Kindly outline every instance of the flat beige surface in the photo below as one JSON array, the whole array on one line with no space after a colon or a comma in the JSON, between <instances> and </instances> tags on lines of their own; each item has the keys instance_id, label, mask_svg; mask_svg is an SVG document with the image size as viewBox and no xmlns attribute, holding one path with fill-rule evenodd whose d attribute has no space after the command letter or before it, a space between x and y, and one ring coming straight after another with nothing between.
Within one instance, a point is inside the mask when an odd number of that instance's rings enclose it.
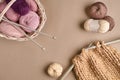
<instances>
[{"instance_id":1,"label":"flat beige surface","mask_svg":"<svg viewBox=\"0 0 120 80\"><path fill-rule=\"evenodd\" d=\"M80 49L88 44L92 41L99 40L109 41L120 38L120 16L119 18L120 13L119 6L120 0L99 0L104 2L107 6L109 11L108 10L108 15L110 15L115 19L116 25L112 32L109 32L105 34L93 33L87 32L82 29L80 25L80 23L84 21L87 17L84 10L86 6L98 0L41 0L46 10L47 17L48 19L46 24L42 32L46 32L46 33L55 35L57 38L57 40L52 40L44 36L40 35L35 39L37 41L46 47L47 51L47 53L42 52L40 48L39 48L30 41L26 42L23 42L11 41L1 38L0 39L0 80L55 80L57 79L50 78L46 73L46 69L49 64L53 62L57 62L64 66L64 70L70 65L70 61L72 58ZM71 72L70 75L64 80L75 80L74 76ZM114 44L114 46L120 50L120 43L118 44Z\"/></svg>"}]
</instances>

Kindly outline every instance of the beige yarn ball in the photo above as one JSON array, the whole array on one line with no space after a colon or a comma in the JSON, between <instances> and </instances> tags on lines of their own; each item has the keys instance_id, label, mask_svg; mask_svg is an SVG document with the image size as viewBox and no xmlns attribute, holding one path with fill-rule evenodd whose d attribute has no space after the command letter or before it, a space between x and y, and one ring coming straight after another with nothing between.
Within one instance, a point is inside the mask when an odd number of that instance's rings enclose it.
<instances>
[{"instance_id":1,"label":"beige yarn ball","mask_svg":"<svg viewBox=\"0 0 120 80\"><path fill-rule=\"evenodd\" d=\"M48 73L51 77L58 78L60 75L61 77L62 71L63 73L63 68L60 64L56 63L51 63L53 64L49 65L48 69Z\"/></svg>"},{"instance_id":2,"label":"beige yarn ball","mask_svg":"<svg viewBox=\"0 0 120 80\"><path fill-rule=\"evenodd\" d=\"M101 33L105 33L109 31L110 25L110 23L108 21L104 20L100 20L99 22L100 26L98 31Z\"/></svg>"},{"instance_id":3,"label":"beige yarn ball","mask_svg":"<svg viewBox=\"0 0 120 80\"><path fill-rule=\"evenodd\" d=\"M105 33L109 31L110 27L110 23L106 20L103 19L99 20L91 19L89 19L85 21L84 25L84 29L87 31L97 32L101 33Z\"/></svg>"}]
</instances>

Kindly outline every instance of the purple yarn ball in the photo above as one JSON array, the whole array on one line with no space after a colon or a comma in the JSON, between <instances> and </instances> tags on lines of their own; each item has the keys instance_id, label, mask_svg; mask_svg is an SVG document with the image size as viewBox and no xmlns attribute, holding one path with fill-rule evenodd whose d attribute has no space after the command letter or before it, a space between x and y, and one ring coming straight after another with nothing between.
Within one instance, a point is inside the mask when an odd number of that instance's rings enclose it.
<instances>
[{"instance_id":1,"label":"purple yarn ball","mask_svg":"<svg viewBox=\"0 0 120 80\"><path fill-rule=\"evenodd\" d=\"M28 13L30 9L28 4L27 4L25 0L16 0L16 1L11 7L15 12L21 15L24 15ZM8 3L12 0L6 0L6 3Z\"/></svg>"}]
</instances>

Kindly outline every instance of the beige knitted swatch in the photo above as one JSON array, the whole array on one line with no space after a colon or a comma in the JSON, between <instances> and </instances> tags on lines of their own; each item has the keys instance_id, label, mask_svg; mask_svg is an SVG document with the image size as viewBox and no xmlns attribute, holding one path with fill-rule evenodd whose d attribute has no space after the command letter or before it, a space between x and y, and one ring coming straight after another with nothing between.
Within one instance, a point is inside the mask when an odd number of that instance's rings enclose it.
<instances>
[{"instance_id":1,"label":"beige knitted swatch","mask_svg":"<svg viewBox=\"0 0 120 80\"><path fill-rule=\"evenodd\" d=\"M73 60L73 64L75 65L74 70L74 71L76 75L77 80L120 80L120 53L114 48L110 46L107 46L103 44L97 43L97 44L96 48L87 50L83 49L80 55L77 55Z\"/></svg>"}]
</instances>

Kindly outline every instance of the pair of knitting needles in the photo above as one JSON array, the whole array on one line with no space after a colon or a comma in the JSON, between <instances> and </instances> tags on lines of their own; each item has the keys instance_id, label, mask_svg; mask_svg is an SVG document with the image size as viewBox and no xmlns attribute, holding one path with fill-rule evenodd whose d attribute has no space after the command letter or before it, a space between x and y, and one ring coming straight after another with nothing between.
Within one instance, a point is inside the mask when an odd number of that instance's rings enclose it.
<instances>
[{"instance_id":1,"label":"pair of knitting needles","mask_svg":"<svg viewBox=\"0 0 120 80\"><path fill-rule=\"evenodd\" d=\"M67 77L74 67L74 64L73 64L70 66L69 67L66 71L60 78L59 80L65 80L66 76ZM116 39L118 40L114 40L106 43L104 44L106 45L114 44L120 42L120 39ZM96 47L97 46L91 46L91 44L85 49L92 49Z\"/></svg>"},{"instance_id":2,"label":"pair of knitting needles","mask_svg":"<svg viewBox=\"0 0 120 80\"><path fill-rule=\"evenodd\" d=\"M23 31L20 31L17 27L17 26L31 30L33 29L31 29L17 23L11 21L4 17L3 16L2 20L9 23L9 24L14 25L14 28L21 32L23 34L30 40L38 46L43 50L45 50L45 48L36 41L34 40L28 35ZM55 40L56 38L57 37L53 36L47 34L43 32L40 32L40 34L41 34Z\"/></svg>"},{"instance_id":3,"label":"pair of knitting needles","mask_svg":"<svg viewBox=\"0 0 120 80\"><path fill-rule=\"evenodd\" d=\"M29 30L33 30L31 29L17 23L11 21L4 17L4 15L7 11L12 5L16 0L11 0L7 5L0 15L0 23L1 21L2 20L11 24L15 26L12 26L23 34L30 40L39 47L43 50L45 50L45 48L40 44L36 41L34 40L28 35L23 31L20 31L17 27L17 26L28 29ZM48 37L52 39L56 39L56 37L54 36L49 35L43 32L40 32L40 34L41 34ZM35 31L35 30L34 29L34 31Z\"/></svg>"}]
</instances>

